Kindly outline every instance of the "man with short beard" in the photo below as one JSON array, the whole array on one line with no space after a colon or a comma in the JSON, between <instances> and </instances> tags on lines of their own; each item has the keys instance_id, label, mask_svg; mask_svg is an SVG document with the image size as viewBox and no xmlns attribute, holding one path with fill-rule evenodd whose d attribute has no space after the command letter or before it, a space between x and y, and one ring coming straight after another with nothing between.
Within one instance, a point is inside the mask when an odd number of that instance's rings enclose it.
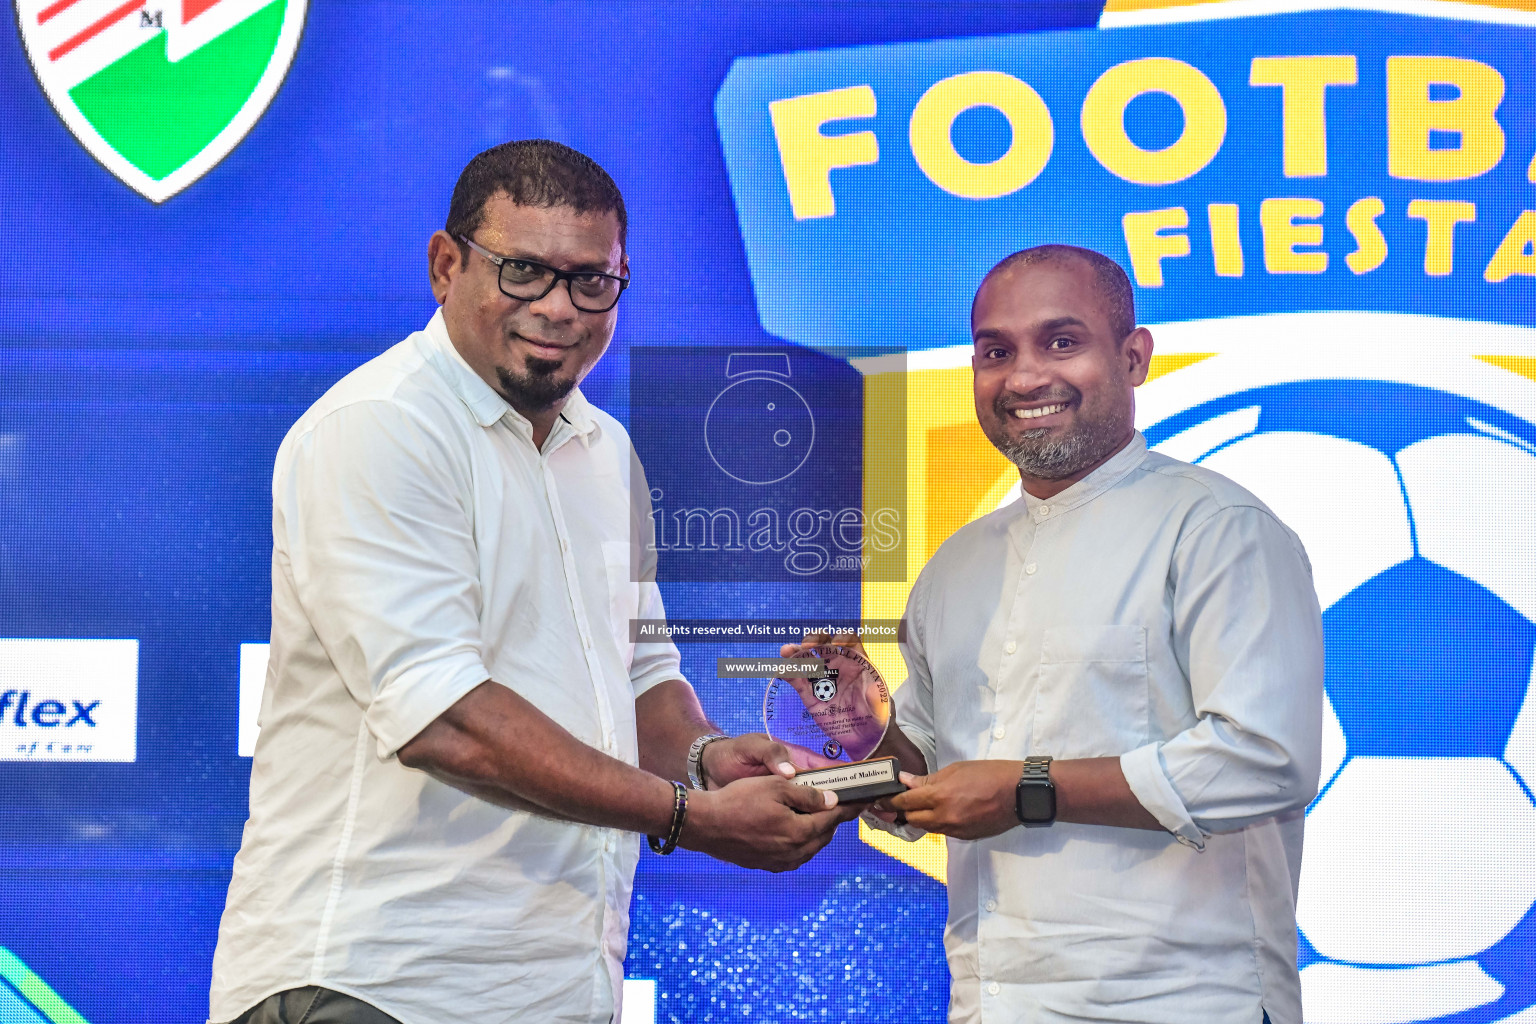
<instances>
[{"instance_id":1,"label":"man with short beard","mask_svg":"<svg viewBox=\"0 0 1536 1024\"><path fill-rule=\"evenodd\" d=\"M952 976L951 1022L1301 1023L1294 911L1305 807L1317 792L1323 671L1320 613L1302 544L1256 497L1215 473L1150 452L1134 425L1134 387L1146 380L1153 338L1135 323L1131 287L1121 267L1096 252L1053 244L1023 251L998 263L979 288L972 309L974 389L978 420L989 438L1020 470L1023 498L961 529L940 548L913 586L906 614L908 680L898 693L899 734L881 750L923 767L889 803L913 827L948 835L948 953Z\"/></svg>"},{"instance_id":2,"label":"man with short beard","mask_svg":"<svg viewBox=\"0 0 1536 1024\"><path fill-rule=\"evenodd\" d=\"M430 284L441 308L426 327L344 378L301 417L282 443L275 465L272 645L251 779L251 814L236 861L213 967L211 1019L256 1024L480 1024L491 1021L610 1022L618 1014L631 885L642 832L660 854L682 845L746 866L785 871L813 856L847 815L832 795L789 783L788 750L761 735L721 738L702 712L670 642L633 644L630 620L665 618L654 574L647 490L623 426L587 402L577 385L607 349L629 275L624 201L609 175L583 154L538 139L498 146L472 159L455 187L445 227L428 242Z\"/></svg>"}]
</instances>

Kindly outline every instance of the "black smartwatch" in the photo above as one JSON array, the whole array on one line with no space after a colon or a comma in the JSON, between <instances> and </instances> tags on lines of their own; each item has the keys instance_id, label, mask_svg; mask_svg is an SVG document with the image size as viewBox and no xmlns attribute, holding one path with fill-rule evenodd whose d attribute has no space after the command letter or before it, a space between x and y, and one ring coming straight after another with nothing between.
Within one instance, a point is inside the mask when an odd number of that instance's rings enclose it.
<instances>
[{"instance_id":1,"label":"black smartwatch","mask_svg":"<svg viewBox=\"0 0 1536 1024\"><path fill-rule=\"evenodd\" d=\"M1049 775L1052 758L1048 756L1030 756L1025 759L1021 778L1016 789L1016 813L1021 823L1026 827L1044 827L1052 825L1056 819L1057 810L1055 789Z\"/></svg>"}]
</instances>

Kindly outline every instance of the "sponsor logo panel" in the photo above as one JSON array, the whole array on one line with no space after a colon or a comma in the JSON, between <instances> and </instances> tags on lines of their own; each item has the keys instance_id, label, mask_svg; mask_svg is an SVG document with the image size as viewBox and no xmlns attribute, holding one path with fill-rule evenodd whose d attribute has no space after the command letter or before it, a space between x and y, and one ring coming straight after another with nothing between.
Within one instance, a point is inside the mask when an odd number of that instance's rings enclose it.
<instances>
[{"instance_id":1,"label":"sponsor logo panel","mask_svg":"<svg viewBox=\"0 0 1536 1024\"><path fill-rule=\"evenodd\" d=\"M138 640L115 639L0 639L0 760L128 762L136 761L138 668Z\"/></svg>"}]
</instances>

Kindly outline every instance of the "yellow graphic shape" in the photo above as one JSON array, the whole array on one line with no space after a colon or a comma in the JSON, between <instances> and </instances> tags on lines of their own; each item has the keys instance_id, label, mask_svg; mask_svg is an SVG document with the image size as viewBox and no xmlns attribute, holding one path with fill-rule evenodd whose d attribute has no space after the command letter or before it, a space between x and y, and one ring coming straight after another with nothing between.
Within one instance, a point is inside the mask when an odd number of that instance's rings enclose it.
<instances>
[{"instance_id":1,"label":"yellow graphic shape","mask_svg":"<svg viewBox=\"0 0 1536 1024\"><path fill-rule=\"evenodd\" d=\"M891 567L903 570L882 577L900 583L866 579L862 585L863 617L870 619L901 619L912 581L945 538L974 517L976 504L1010 466L982 435L974 413L969 365L934 369L872 373L865 376L864 500L871 517L880 509L905 507L902 524L904 565ZM929 834L914 844L878 831L860 821L860 838L876 849L944 883L948 855L942 837ZM884 677L892 683L898 708L905 667L896 644L868 644L869 657ZM905 472L891 472L904 463Z\"/></svg>"},{"instance_id":2,"label":"yellow graphic shape","mask_svg":"<svg viewBox=\"0 0 1536 1024\"><path fill-rule=\"evenodd\" d=\"M1474 357L1481 361L1527 378L1536 382L1536 357L1532 357L1501 355L1483 355Z\"/></svg>"},{"instance_id":3,"label":"yellow graphic shape","mask_svg":"<svg viewBox=\"0 0 1536 1024\"><path fill-rule=\"evenodd\" d=\"M1103 9L1105 13L1129 11L1159 9L1180 7L1223 2L1223 0L1106 0Z\"/></svg>"},{"instance_id":4,"label":"yellow graphic shape","mask_svg":"<svg viewBox=\"0 0 1536 1024\"><path fill-rule=\"evenodd\" d=\"M1018 474L985 437L976 421L969 365L933 369L872 372L865 376L864 503L869 518L882 509L905 509L900 526L905 545L883 557L901 558L903 563L885 565L891 570L861 584L864 619L898 619L902 617L912 581L947 537L966 524L994 510L1018 481ZM860 837L872 847L944 883L948 855L942 838L932 834L912 844L860 823ZM896 643L868 644L870 660L892 685L898 707L906 670ZM1152 357L1148 381L1209 358L1214 353L1180 353Z\"/></svg>"},{"instance_id":5,"label":"yellow graphic shape","mask_svg":"<svg viewBox=\"0 0 1536 1024\"><path fill-rule=\"evenodd\" d=\"M1154 355L1149 362L1148 374L1146 380L1149 382L1174 371L1182 369L1211 357L1217 353L1177 353L1166 355Z\"/></svg>"}]
</instances>

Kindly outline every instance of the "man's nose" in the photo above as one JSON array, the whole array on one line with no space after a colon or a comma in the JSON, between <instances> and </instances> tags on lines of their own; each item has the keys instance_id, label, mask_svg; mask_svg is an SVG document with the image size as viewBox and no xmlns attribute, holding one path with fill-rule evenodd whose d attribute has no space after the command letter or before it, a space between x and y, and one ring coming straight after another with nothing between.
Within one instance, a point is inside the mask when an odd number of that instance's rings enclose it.
<instances>
[{"instance_id":1,"label":"man's nose","mask_svg":"<svg viewBox=\"0 0 1536 1024\"><path fill-rule=\"evenodd\" d=\"M569 279L558 280L548 293L541 298L527 303L529 311L551 322L565 322L575 319L579 313L571 301Z\"/></svg>"},{"instance_id":2,"label":"man's nose","mask_svg":"<svg viewBox=\"0 0 1536 1024\"><path fill-rule=\"evenodd\" d=\"M1008 390L1017 394L1023 395L1053 383L1054 378L1050 375L1047 364L1034 353L1026 350L1017 354L1010 365L1006 383Z\"/></svg>"}]
</instances>

